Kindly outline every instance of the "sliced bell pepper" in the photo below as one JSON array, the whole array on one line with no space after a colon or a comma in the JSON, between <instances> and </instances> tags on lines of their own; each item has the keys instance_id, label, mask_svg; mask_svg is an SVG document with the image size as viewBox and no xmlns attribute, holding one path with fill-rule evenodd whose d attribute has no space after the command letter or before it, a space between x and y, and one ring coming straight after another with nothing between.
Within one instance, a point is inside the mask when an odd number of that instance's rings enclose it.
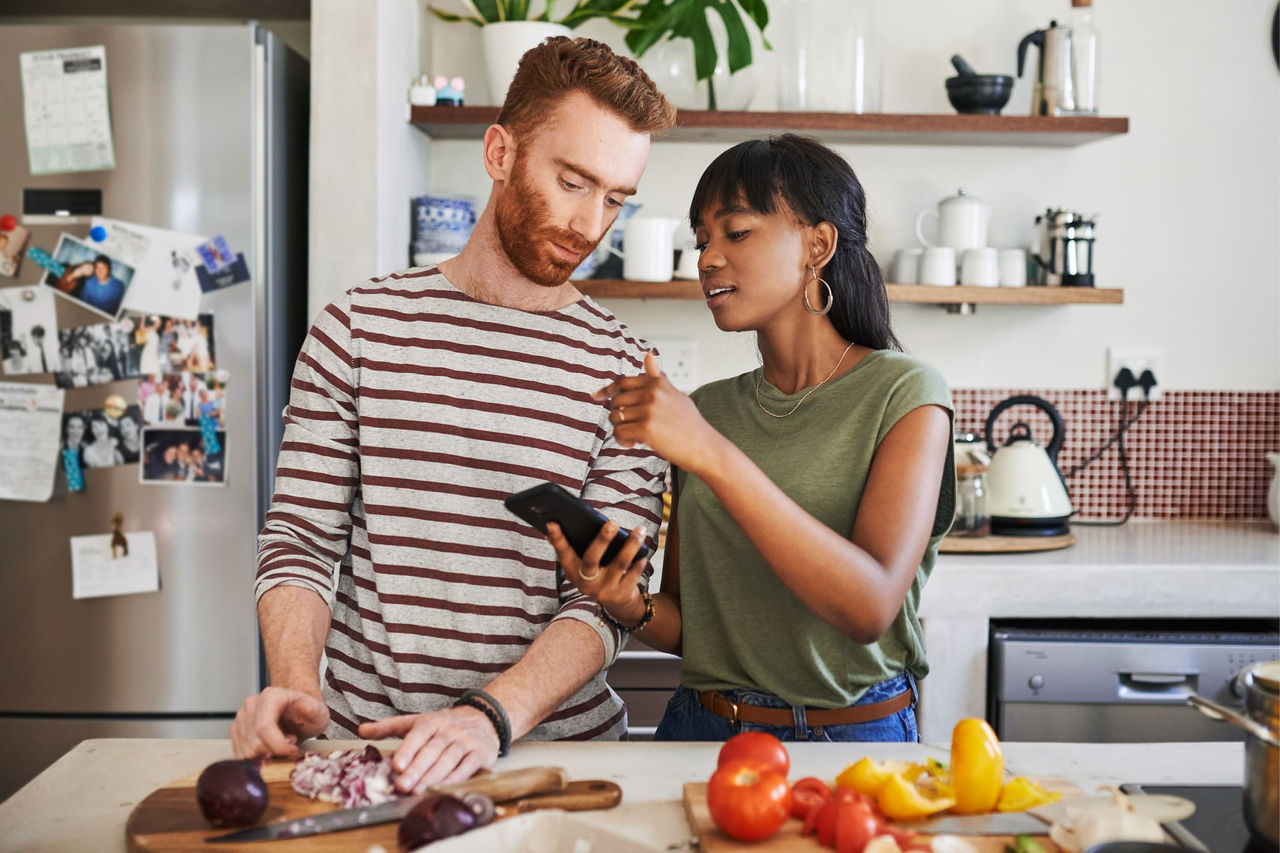
<instances>
[{"instance_id":1,"label":"sliced bell pepper","mask_svg":"<svg viewBox=\"0 0 1280 853\"><path fill-rule=\"evenodd\" d=\"M996 810L1000 812L1024 811L1034 807L1054 802L1061 798L1061 793L1047 791L1040 784L1019 775L1004 785L996 805Z\"/></svg>"},{"instance_id":2,"label":"sliced bell pepper","mask_svg":"<svg viewBox=\"0 0 1280 853\"><path fill-rule=\"evenodd\" d=\"M868 756L846 767L836 778L837 785L847 787L874 798L891 776L898 775L909 781L913 781L922 774L927 773L928 769L923 765L897 760L888 760L881 762L875 762Z\"/></svg>"},{"instance_id":3,"label":"sliced bell pepper","mask_svg":"<svg viewBox=\"0 0 1280 853\"><path fill-rule=\"evenodd\" d=\"M886 817L892 820L908 820L920 818L954 807L957 798L946 786L930 785L918 785L898 773L890 776L878 792L876 800L877 804Z\"/></svg>"}]
</instances>

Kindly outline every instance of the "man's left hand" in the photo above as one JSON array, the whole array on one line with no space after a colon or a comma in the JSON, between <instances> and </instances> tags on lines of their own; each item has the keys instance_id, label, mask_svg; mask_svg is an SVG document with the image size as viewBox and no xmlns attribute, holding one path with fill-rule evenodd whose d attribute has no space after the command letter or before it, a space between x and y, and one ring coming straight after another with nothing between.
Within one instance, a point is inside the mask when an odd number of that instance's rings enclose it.
<instances>
[{"instance_id":1,"label":"man's left hand","mask_svg":"<svg viewBox=\"0 0 1280 853\"><path fill-rule=\"evenodd\" d=\"M478 770L492 766L498 757L499 739L492 723L482 711L469 707L455 707L438 711L392 717L362 724L359 728L360 737L368 739L401 737L404 741L392 757L392 764L397 774L396 787L403 791L423 795L429 785L448 784L469 779Z\"/></svg>"}]
</instances>

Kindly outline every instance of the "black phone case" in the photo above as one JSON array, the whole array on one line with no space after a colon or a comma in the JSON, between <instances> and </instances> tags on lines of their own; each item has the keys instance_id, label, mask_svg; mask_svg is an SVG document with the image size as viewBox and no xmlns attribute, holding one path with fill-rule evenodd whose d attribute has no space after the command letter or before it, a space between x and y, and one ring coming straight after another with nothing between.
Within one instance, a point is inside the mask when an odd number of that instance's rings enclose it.
<instances>
[{"instance_id":1,"label":"black phone case","mask_svg":"<svg viewBox=\"0 0 1280 853\"><path fill-rule=\"evenodd\" d=\"M557 484L545 482L509 496L503 501L507 509L545 534L547 522L552 521L557 523L573 549L581 557L608 519L601 513ZM629 538L630 530L620 529L607 548L601 560L602 566L611 562ZM635 559L648 556L650 548L643 544Z\"/></svg>"}]
</instances>

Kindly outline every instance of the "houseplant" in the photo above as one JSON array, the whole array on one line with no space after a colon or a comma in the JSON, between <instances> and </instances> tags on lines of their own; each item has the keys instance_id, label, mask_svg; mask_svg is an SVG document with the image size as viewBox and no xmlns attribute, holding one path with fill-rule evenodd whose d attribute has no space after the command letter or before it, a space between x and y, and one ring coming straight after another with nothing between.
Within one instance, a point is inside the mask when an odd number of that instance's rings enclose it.
<instances>
[{"instance_id":1,"label":"houseplant","mask_svg":"<svg viewBox=\"0 0 1280 853\"><path fill-rule=\"evenodd\" d=\"M508 81L523 50L512 44L496 45L501 31L528 30L524 50L550 35L564 34L590 20L605 19L627 30L625 42L638 59L661 40L687 38L693 45L695 79L710 83L719 61L719 49L713 36L708 14L715 12L723 22L726 33L726 55L728 70L731 74L749 66L752 61L752 47L744 17L763 31L769 20L766 0L577 0L562 17L556 17L557 0L547 0L540 13L535 15L532 0L458 0L468 12L459 14L428 5L429 11L439 19L452 22L467 22L481 27L492 88L504 90ZM495 43L492 53L494 60L506 58L511 73L505 75L496 62L490 63L490 43ZM715 88L709 88L709 107L715 109Z\"/></svg>"}]
</instances>

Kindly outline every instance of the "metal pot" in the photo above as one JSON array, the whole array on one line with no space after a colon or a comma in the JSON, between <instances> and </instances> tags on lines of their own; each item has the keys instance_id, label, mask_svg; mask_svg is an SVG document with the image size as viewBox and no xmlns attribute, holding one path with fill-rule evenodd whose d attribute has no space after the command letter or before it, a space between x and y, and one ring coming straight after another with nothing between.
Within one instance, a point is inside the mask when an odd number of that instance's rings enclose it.
<instances>
[{"instance_id":1,"label":"metal pot","mask_svg":"<svg viewBox=\"0 0 1280 853\"><path fill-rule=\"evenodd\" d=\"M1245 778L1243 804L1245 822L1254 840L1274 850L1280 846L1280 730L1280 661L1267 661L1254 664L1241 671L1237 678L1245 691L1245 714L1194 695L1187 700L1205 715L1231 722L1244 728L1247 733L1245 744Z\"/></svg>"}]
</instances>

